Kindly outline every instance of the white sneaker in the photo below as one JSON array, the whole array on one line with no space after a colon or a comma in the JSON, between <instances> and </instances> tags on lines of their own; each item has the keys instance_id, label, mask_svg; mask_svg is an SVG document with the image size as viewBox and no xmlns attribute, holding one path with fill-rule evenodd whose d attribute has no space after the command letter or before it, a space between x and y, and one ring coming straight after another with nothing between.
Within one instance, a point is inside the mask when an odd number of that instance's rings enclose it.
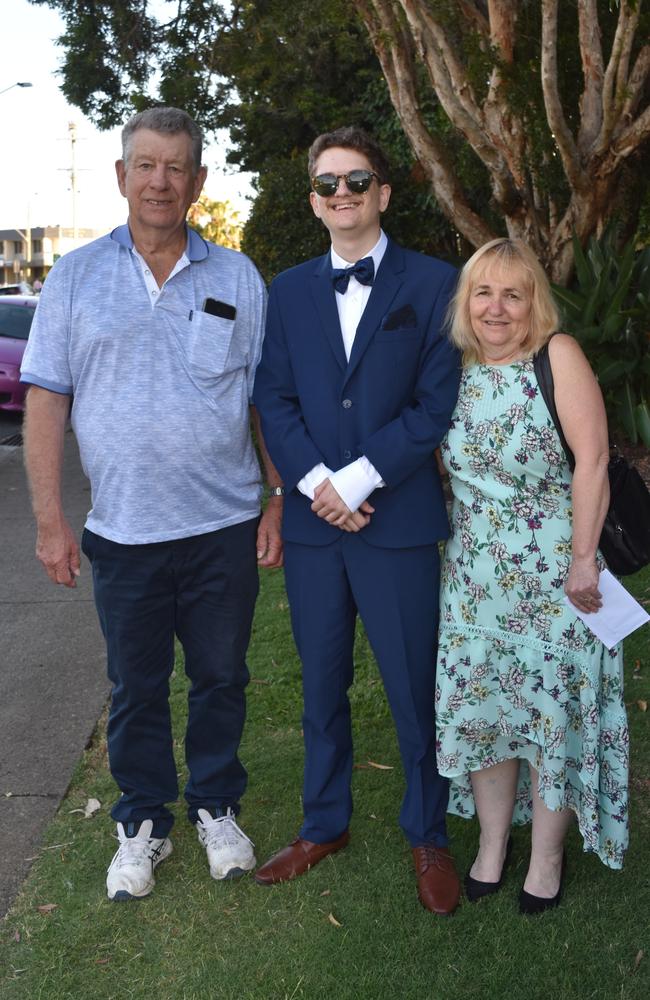
<instances>
[{"instance_id":1,"label":"white sneaker","mask_svg":"<svg viewBox=\"0 0 650 1000\"><path fill-rule=\"evenodd\" d=\"M214 819L206 809L199 809L196 827L200 843L206 848L211 876L215 879L219 880L237 877L254 868L256 863L252 842L237 825L233 811L229 807L225 816Z\"/></svg>"},{"instance_id":2,"label":"white sneaker","mask_svg":"<svg viewBox=\"0 0 650 1000\"><path fill-rule=\"evenodd\" d=\"M108 870L106 882L109 900L120 901L148 896L155 884L154 868L172 852L172 844L169 838L159 839L150 837L153 826L152 820L146 820L141 822L137 835L133 837L127 837L123 824L117 823L117 830L120 846L113 858Z\"/></svg>"}]
</instances>

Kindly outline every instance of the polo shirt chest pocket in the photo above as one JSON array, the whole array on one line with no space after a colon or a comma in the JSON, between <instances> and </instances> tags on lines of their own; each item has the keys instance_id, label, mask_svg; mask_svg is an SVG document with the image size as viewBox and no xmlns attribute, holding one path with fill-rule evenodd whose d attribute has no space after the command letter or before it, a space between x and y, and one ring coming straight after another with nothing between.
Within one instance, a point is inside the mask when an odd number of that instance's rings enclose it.
<instances>
[{"instance_id":1,"label":"polo shirt chest pocket","mask_svg":"<svg viewBox=\"0 0 650 1000\"><path fill-rule=\"evenodd\" d=\"M212 379L246 366L246 357L237 336L236 321L213 316L201 311L194 311L191 319L187 321L187 329L186 352L188 364L192 374L202 379Z\"/></svg>"}]
</instances>

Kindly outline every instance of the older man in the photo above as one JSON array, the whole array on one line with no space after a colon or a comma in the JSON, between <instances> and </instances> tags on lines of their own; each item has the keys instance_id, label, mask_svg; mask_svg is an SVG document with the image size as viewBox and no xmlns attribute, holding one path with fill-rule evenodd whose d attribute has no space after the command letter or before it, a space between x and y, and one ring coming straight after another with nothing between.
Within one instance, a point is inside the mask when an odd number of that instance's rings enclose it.
<instances>
[{"instance_id":1,"label":"older man","mask_svg":"<svg viewBox=\"0 0 650 1000\"><path fill-rule=\"evenodd\" d=\"M154 869L172 850L169 833L174 819L167 805L179 795L168 702L175 636L181 641L191 685L185 747L189 778L184 794L215 879L231 878L254 867L253 845L235 822L247 777L237 753L245 717L246 654L258 584L256 561L270 567L282 562L279 526L282 489L271 465L267 469L272 498L260 522L260 475L249 427L249 400L263 336L265 290L258 272L244 255L206 242L186 225L186 213L205 183L200 129L184 111L156 107L132 117L122 132L123 156L115 163L119 188L129 205L128 224L59 261L47 279L23 363L22 381L32 384L27 397L26 460L38 530L37 554L53 582L73 588L80 569L79 548L63 512L60 488L63 434L69 410L93 497L81 545L92 565L95 599L107 646L109 676L114 686L107 734L111 772L122 793L112 812L120 842L106 879L109 899L121 900L148 895L154 884Z\"/></svg>"}]
</instances>

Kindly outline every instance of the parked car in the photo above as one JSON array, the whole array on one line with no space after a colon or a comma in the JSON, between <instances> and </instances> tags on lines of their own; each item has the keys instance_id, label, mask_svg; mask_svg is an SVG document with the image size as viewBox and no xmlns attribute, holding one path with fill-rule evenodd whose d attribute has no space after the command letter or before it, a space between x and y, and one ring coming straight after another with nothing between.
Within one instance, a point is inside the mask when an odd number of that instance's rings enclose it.
<instances>
[{"instance_id":1,"label":"parked car","mask_svg":"<svg viewBox=\"0 0 650 1000\"><path fill-rule=\"evenodd\" d=\"M0 285L0 295L5 296L9 295L13 296L18 295L32 295L34 292L33 288L27 281L21 281L16 283Z\"/></svg>"},{"instance_id":2,"label":"parked car","mask_svg":"<svg viewBox=\"0 0 650 1000\"><path fill-rule=\"evenodd\" d=\"M4 298L0 297L0 410L22 411L27 387L19 382L21 361L25 349L36 307L39 301L38 296L12 295Z\"/></svg>"}]
</instances>

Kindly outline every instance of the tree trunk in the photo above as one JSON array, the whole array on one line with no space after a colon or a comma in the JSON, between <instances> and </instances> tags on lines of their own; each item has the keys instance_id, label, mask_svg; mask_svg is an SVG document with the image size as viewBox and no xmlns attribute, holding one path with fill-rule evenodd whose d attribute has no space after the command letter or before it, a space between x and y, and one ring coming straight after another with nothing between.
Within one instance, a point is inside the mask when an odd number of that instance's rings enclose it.
<instances>
[{"instance_id":1,"label":"tree trunk","mask_svg":"<svg viewBox=\"0 0 650 1000\"><path fill-rule=\"evenodd\" d=\"M514 63L517 38L517 0L463 0L457 6L457 18L465 37L476 37L484 50L494 54L493 66L483 101L476 98L458 31L450 32L433 0L354 0L376 50L399 120L445 215L474 248L497 235L471 207L446 149L424 120L418 99L419 67L423 67L440 105L488 170L493 197L509 236L525 240L536 253L554 281L563 284L569 281L573 269L572 233L583 243L609 219L616 201L614 194L626 160L650 138L650 109L641 106L650 76L650 45L634 46L642 0L623 0L609 15L617 21L608 61L602 53L597 0L577 0L577 40L584 78L577 121L568 119L558 82L558 0L541 0L539 77L546 115L548 154L562 164L566 185L565 193L548 192L544 183L545 163L535 148L522 110L509 100L507 68Z\"/></svg>"}]
</instances>

